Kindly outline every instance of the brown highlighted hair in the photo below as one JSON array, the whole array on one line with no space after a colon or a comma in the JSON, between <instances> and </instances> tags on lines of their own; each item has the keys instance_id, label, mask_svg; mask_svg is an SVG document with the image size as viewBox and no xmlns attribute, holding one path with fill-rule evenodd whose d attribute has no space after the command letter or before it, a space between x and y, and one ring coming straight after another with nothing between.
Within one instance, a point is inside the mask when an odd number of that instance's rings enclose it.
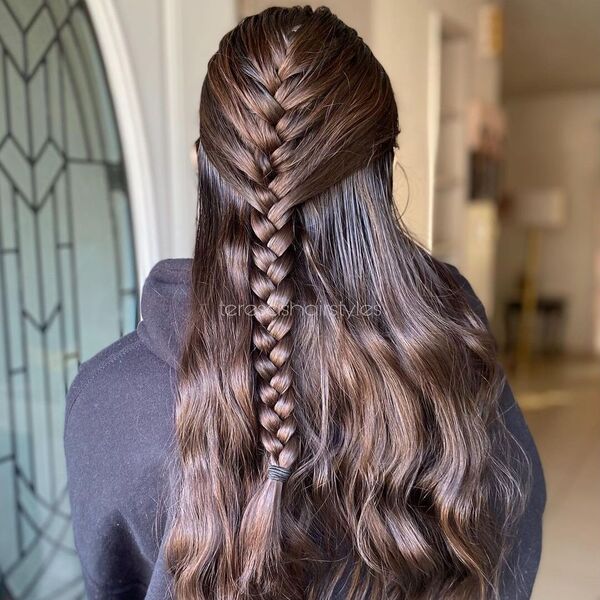
<instances>
[{"instance_id":1,"label":"brown highlighted hair","mask_svg":"<svg viewBox=\"0 0 600 600\"><path fill-rule=\"evenodd\" d=\"M508 452L512 444L503 426L498 401L503 384L491 335L448 268L432 259L407 233L394 209L391 168L398 129L397 111L388 75L357 34L324 8L272 8L243 21L224 37L210 62L201 97L198 154L198 218L188 335L181 359L176 410L177 464L167 554L178 600L362 599L431 600L496 596L512 523L522 500L520 482Z\"/></svg>"}]
</instances>

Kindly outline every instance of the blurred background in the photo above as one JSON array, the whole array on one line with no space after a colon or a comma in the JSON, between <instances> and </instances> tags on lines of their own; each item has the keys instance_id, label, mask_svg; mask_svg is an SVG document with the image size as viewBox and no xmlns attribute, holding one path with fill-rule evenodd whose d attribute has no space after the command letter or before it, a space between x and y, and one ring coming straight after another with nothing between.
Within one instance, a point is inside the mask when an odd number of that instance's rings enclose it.
<instances>
[{"instance_id":1,"label":"blurred background","mask_svg":"<svg viewBox=\"0 0 600 600\"><path fill-rule=\"evenodd\" d=\"M65 391L81 362L137 325L140 284L155 261L165 257L192 255L195 208L194 173L190 156L197 129L197 104L207 62L222 35L242 17L272 5L261 0L0 0L0 600L68 600L84 597L70 529L62 440ZM598 600L600 596L600 175L600 0L330 0L328 6L361 34L390 75L397 99L402 130L396 164L395 197L409 229L435 256L459 266L484 302L511 382L537 442L545 468L548 490L543 556L534 594L534 600Z\"/></svg>"}]
</instances>

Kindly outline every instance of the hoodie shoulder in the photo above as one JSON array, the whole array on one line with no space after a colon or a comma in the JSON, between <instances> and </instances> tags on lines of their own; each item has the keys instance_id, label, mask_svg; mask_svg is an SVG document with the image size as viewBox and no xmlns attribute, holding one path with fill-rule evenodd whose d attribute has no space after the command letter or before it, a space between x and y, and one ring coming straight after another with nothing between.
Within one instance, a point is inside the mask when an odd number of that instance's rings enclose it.
<instances>
[{"instance_id":1,"label":"hoodie shoulder","mask_svg":"<svg viewBox=\"0 0 600 600\"><path fill-rule=\"evenodd\" d=\"M447 263L440 263L449 273L452 278L462 290L470 307L475 313L484 323L488 324L488 320L484 306L466 277L460 272L458 268L451 264Z\"/></svg>"},{"instance_id":2,"label":"hoodie shoulder","mask_svg":"<svg viewBox=\"0 0 600 600\"><path fill-rule=\"evenodd\" d=\"M142 292L142 320L135 331L121 338L82 364L67 394L64 440L74 536L90 598L125 597L141 597L153 576L163 531L169 490L168 480L169 464L174 436L174 401L176 396L177 362L185 320L191 260L160 261L150 272Z\"/></svg>"},{"instance_id":3,"label":"hoodie shoulder","mask_svg":"<svg viewBox=\"0 0 600 600\"><path fill-rule=\"evenodd\" d=\"M176 385L176 371L150 351L135 331L118 340L82 364L67 393L64 434L67 459L75 456L79 459L80 451L87 452L91 447L105 456L139 452L138 444L144 444L144 452L148 453L155 441L166 440L165 430L170 422Z\"/></svg>"},{"instance_id":4,"label":"hoodie shoulder","mask_svg":"<svg viewBox=\"0 0 600 600\"><path fill-rule=\"evenodd\" d=\"M100 351L94 356L80 364L77 373L68 390L67 395L65 422L67 424L73 407L86 388L93 386L96 381L115 362L121 361L127 354L134 351L139 347L140 341L136 331L124 336Z\"/></svg>"},{"instance_id":5,"label":"hoodie shoulder","mask_svg":"<svg viewBox=\"0 0 600 600\"><path fill-rule=\"evenodd\" d=\"M106 348L82 365L68 392L64 441L74 537L90 598L116 597L118 592L132 594L120 597L140 597L148 585L157 560L165 521L165 510L168 493L168 461L173 438L173 412L175 393L175 374L172 368L150 351L134 331Z\"/></svg>"}]
</instances>

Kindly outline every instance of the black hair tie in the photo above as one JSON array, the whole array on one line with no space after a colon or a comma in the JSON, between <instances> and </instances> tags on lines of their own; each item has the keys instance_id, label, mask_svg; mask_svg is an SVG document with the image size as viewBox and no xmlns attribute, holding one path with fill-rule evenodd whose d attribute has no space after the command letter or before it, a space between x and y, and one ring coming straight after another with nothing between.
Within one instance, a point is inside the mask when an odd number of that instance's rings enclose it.
<instances>
[{"instance_id":1,"label":"black hair tie","mask_svg":"<svg viewBox=\"0 0 600 600\"><path fill-rule=\"evenodd\" d=\"M268 468L268 478L272 480L281 482L283 483L287 481L291 474L291 470L290 469L273 464L270 464Z\"/></svg>"}]
</instances>

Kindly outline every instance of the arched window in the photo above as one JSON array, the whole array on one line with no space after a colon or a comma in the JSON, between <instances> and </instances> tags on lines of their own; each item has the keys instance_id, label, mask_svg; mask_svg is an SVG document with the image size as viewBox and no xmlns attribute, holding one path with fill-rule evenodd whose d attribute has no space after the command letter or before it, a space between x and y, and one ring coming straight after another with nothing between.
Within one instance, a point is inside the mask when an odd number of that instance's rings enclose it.
<instances>
[{"instance_id":1,"label":"arched window","mask_svg":"<svg viewBox=\"0 0 600 600\"><path fill-rule=\"evenodd\" d=\"M101 56L84 0L0 0L0 493L2 524L0 528L0 598L61 600L85 597L71 534L62 439L65 393L80 363L119 336L135 328L138 306L134 249L125 167L113 105Z\"/></svg>"}]
</instances>

